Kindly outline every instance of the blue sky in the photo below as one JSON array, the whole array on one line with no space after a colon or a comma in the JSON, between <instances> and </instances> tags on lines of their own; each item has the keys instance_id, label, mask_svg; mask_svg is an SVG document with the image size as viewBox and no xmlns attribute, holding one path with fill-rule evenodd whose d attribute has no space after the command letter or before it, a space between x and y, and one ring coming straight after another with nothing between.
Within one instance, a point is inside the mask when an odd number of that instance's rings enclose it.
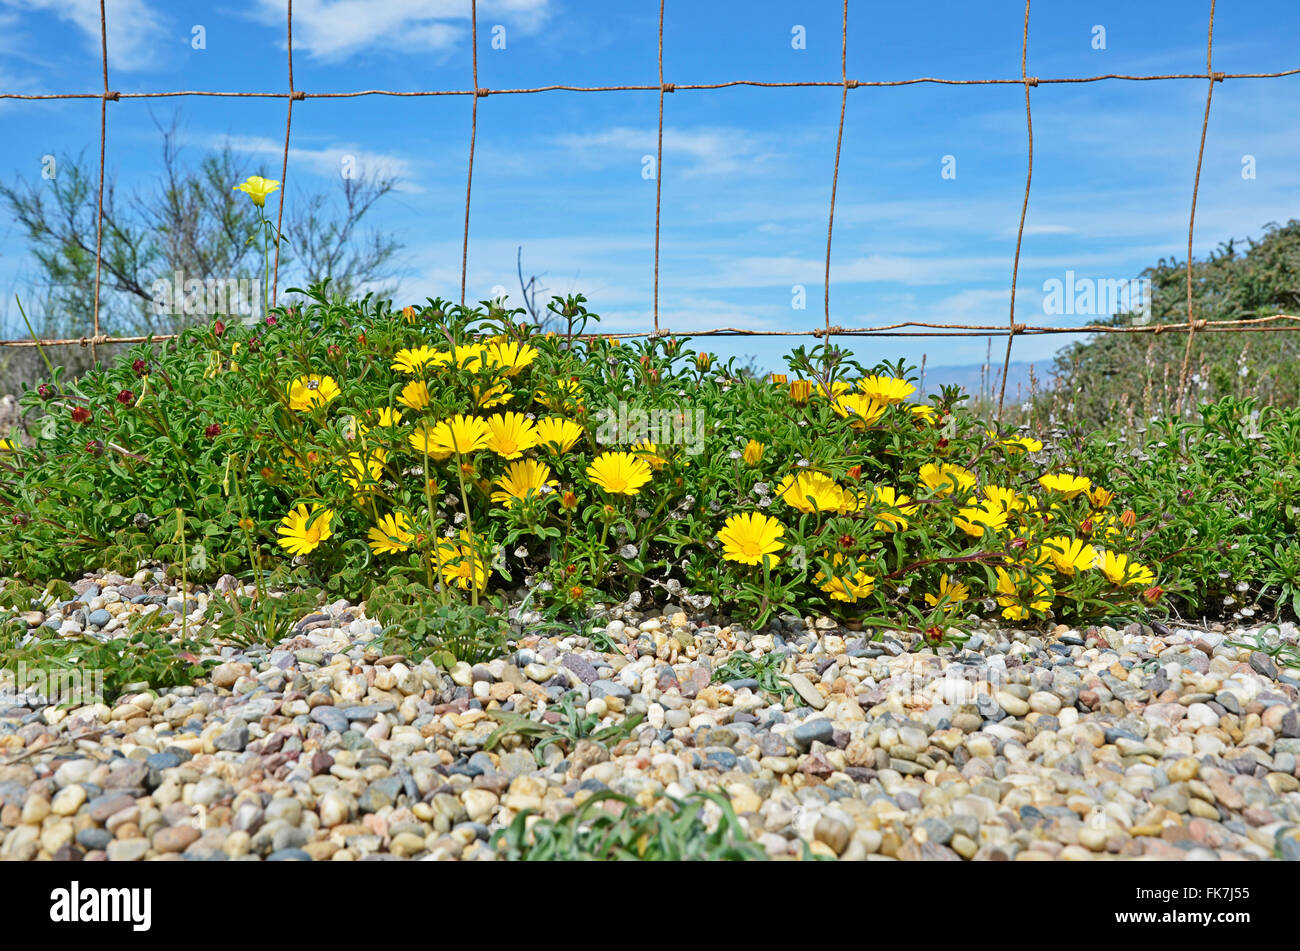
<instances>
[{"instance_id":1,"label":"blue sky","mask_svg":"<svg viewBox=\"0 0 1300 951\"><path fill-rule=\"evenodd\" d=\"M1023 88L918 86L850 90L844 134L831 275L832 322L846 326L906 320L1005 323L1026 159ZM673 92L665 102L660 323L680 332L716 325L795 330L821 326L826 225L840 89L732 89ZM470 297L488 297L497 284L516 291L515 247L553 293L584 292L608 331L650 327L655 182L642 179L643 156L655 153L657 94L646 92L498 95L480 101L469 259ZM1035 166L1017 297L1018 319L1046 324L1090 319L1043 315L1044 282L1054 278L1125 279L1163 256L1185 256L1187 222L1206 87L1203 80L1040 86L1034 90ZM286 203L294 202L294 185L331 186L345 156L400 176L401 188L377 210L376 222L403 239L402 298L457 297L471 99L370 97L296 103ZM286 89L284 1L108 0L110 87L123 91L186 89L262 91ZM295 82L304 91L470 87L469 0L299 0L295 5ZM658 5L654 0L483 0L479 5L479 83L487 88L655 82ZM1196 253L1300 215L1300 77L1225 82L1215 88L1197 215ZM840 3L667 1L664 74L668 82L839 80ZM1018 0L919 0L909 5L857 0L849 5L848 72L856 79L1017 77L1024 5ZM1031 14L1029 73L1040 76L1204 71L1208 2L1038 1ZM228 139L279 177L285 101L194 98L109 103L109 166L122 188L156 175L160 144L150 111L164 121L180 106L191 155ZM97 0L0 0L0 87L9 92L95 91L101 87ZM99 101L0 101L0 175L36 177L44 153L97 153ZM1218 4L1214 66L1221 71L1271 71L1299 67L1300 6L1289 0ZM986 339L856 340L861 356L968 365L984 359ZM21 290L30 269L20 234L0 221L0 286ZM718 340L714 349L776 367L789 340ZM1068 337L1019 338L1014 359L1045 361ZM807 309L792 309L792 286L806 287ZM505 27L506 49L492 49L492 27ZM806 49L791 48L794 26L805 27ZM956 158L956 178L942 177L944 155ZM206 31L206 49L191 48L196 24ZM1255 178L1242 176L1243 156L1254 156ZM1092 48L1097 25L1105 27L1106 49Z\"/></svg>"}]
</instances>

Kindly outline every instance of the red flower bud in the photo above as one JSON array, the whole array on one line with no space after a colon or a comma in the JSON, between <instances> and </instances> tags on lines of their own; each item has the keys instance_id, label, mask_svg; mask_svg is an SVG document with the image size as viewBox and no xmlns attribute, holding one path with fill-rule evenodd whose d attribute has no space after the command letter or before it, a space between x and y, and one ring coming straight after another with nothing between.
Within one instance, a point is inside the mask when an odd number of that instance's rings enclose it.
<instances>
[{"instance_id":1,"label":"red flower bud","mask_svg":"<svg viewBox=\"0 0 1300 951\"><path fill-rule=\"evenodd\" d=\"M97 440L91 440L86 443L85 449L88 453L97 458L103 455L104 450L103 443Z\"/></svg>"},{"instance_id":2,"label":"red flower bud","mask_svg":"<svg viewBox=\"0 0 1300 951\"><path fill-rule=\"evenodd\" d=\"M52 388L46 384L40 384L37 389L38 395L44 399L49 399L53 394Z\"/></svg>"},{"instance_id":3,"label":"red flower bud","mask_svg":"<svg viewBox=\"0 0 1300 951\"><path fill-rule=\"evenodd\" d=\"M226 328L224 322L218 319L214 324L214 336L221 337L224 333Z\"/></svg>"},{"instance_id":4,"label":"red flower bud","mask_svg":"<svg viewBox=\"0 0 1300 951\"><path fill-rule=\"evenodd\" d=\"M122 389L116 397L117 401L123 405L130 405L134 400L134 395L132 391L128 389Z\"/></svg>"},{"instance_id":5,"label":"red flower bud","mask_svg":"<svg viewBox=\"0 0 1300 951\"><path fill-rule=\"evenodd\" d=\"M219 423L213 423L206 427L204 431L205 436L209 439L213 439L221 433L222 429Z\"/></svg>"},{"instance_id":6,"label":"red flower bud","mask_svg":"<svg viewBox=\"0 0 1300 951\"><path fill-rule=\"evenodd\" d=\"M279 323L277 317L273 315L266 316L265 323L269 326L275 326Z\"/></svg>"},{"instance_id":7,"label":"red flower bud","mask_svg":"<svg viewBox=\"0 0 1300 951\"><path fill-rule=\"evenodd\" d=\"M72 409L71 413L71 417L74 422L81 423L89 422L92 417L91 411L87 408L78 406Z\"/></svg>"},{"instance_id":8,"label":"red flower bud","mask_svg":"<svg viewBox=\"0 0 1300 951\"><path fill-rule=\"evenodd\" d=\"M136 359L132 364L132 369L138 376L146 374L147 368L147 362L143 359Z\"/></svg>"}]
</instances>

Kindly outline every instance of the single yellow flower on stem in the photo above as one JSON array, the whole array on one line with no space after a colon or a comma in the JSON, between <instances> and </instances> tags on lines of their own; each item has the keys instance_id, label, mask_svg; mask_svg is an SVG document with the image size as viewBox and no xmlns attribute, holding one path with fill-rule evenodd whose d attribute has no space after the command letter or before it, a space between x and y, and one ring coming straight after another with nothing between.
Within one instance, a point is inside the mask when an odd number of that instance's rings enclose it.
<instances>
[{"instance_id":1,"label":"single yellow flower on stem","mask_svg":"<svg viewBox=\"0 0 1300 951\"><path fill-rule=\"evenodd\" d=\"M453 584L462 590L475 589L481 591L486 587L487 572L482 557L478 554L474 540L467 532L461 531L458 543L451 539L443 538L438 541L434 557L438 571L445 584Z\"/></svg>"},{"instance_id":2,"label":"single yellow flower on stem","mask_svg":"<svg viewBox=\"0 0 1300 951\"><path fill-rule=\"evenodd\" d=\"M534 423L521 413L513 412L490 416L486 421L490 433L485 447L506 459L515 459L521 457L522 453L536 445L537 435Z\"/></svg>"},{"instance_id":3,"label":"single yellow flower on stem","mask_svg":"<svg viewBox=\"0 0 1300 951\"><path fill-rule=\"evenodd\" d=\"M867 596L874 590L874 576L869 575L861 568L857 568L852 576L832 577L828 578L824 572L818 572L813 581L834 600L851 603ZM836 552L832 560L832 565L836 567L846 562L845 555Z\"/></svg>"},{"instance_id":4,"label":"single yellow flower on stem","mask_svg":"<svg viewBox=\"0 0 1300 951\"><path fill-rule=\"evenodd\" d=\"M561 454L568 452L582 435L584 431L581 425L573 421L559 417L549 416L536 421L535 428L538 446L553 449Z\"/></svg>"},{"instance_id":5,"label":"single yellow flower on stem","mask_svg":"<svg viewBox=\"0 0 1300 951\"><path fill-rule=\"evenodd\" d=\"M415 536L410 530L410 522L402 511L380 517L377 525L368 530L369 546L376 554L397 554L407 551Z\"/></svg>"},{"instance_id":6,"label":"single yellow flower on stem","mask_svg":"<svg viewBox=\"0 0 1300 951\"><path fill-rule=\"evenodd\" d=\"M1090 488L1092 484L1089 478L1065 473L1052 473L1039 477L1038 482L1046 491L1058 493L1065 499L1071 499Z\"/></svg>"},{"instance_id":7,"label":"single yellow flower on stem","mask_svg":"<svg viewBox=\"0 0 1300 951\"><path fill-rule=\"evenodd\" d=\"M430 396L425 380L412 380L405 385L397 401L403 405L414 410L422 410L430 405Z\"/></svg>"},{"instance_id":8,"label":"single yellow flower on stem","mask_svg":"<svg viewBox=\"0 0 1300 951\"><path fill-rule=\"evenodd\" d=\"M529 459L521 459L508 465L504 475L493 484L500 486L502 490L491 493L491 501L500 503L506 508L511 508L516 501L523 501L533 495L542 495L548 488L552 490L558 488L558 482L552 478L552 470L544 463Z\"/></svg>"},{"instance_id":9,"label":"single yellow flower on stem","mask_svg":"<svg viewBox=\"0 0 1300 951\"><path fill-rule=\"evenodd\" d=\"M429 366L445 366L451 361L450 354L425 345L415 348L404 348L398 351L394 356L391 368L408 375L420 375Z\"/></svg>"},{"instance_id":10,"label":"single yellow flower on stem","mask_svg":"<svg viewBox=\"0 0 1300 951\"><path fill-rule=\"evenodd\" d=\"M839 512L845 507L846 501L844 490L829 477L823 473L814 471L804 471L795 476L786 476L776 488L775 493L784 503L801 512Z\"/></svg>"},{"instance_id":11,"label":"single yellow flower on stem","mask_svg":"<svg viewBox=\"0 0 1300 951\"><path fill-rule=\"evenodd\" d=\"M291 383L289 389L289 405L292 410L303 411L327 404L339 396L341 391L332 377L312 374L300 377Z\"/></svg>"},{"instance_id":12,"label":"single yellow flower on stem","mask_svg":"<svg viewBox=\"0 0 1300 951\"><path fill-rule=\"evenodd\" d=\"M1109 549L1098 553L1095 565L1113 585L1123 586L1151 585L1156 580L1153 571L1148 567L1131 560L1124 554L1117 554Z\"/></svg>"},{"instance_id":13,"label":"single yellow flower on stem","mask_svg":"<svg viewBox=\"0 0 1300 951\"><path fill-rule=\"evenodd\" d=\"M905 380L889 376L873 375L860 380L858 385L861 392L871 400L885 405L901 402L914 392L916 387Z\"/></svg>"},{"instance_id":14,"label":"single yellow flower on stem","mask_svg":"<svg viewBox=\"0 0 1300 951\"><path fill-rule=\"evenodd\" d=\"M334 512L313 503L310 508L304 503L291 510L282 520L277 532L280 537L279 545L293 555L305 555L316 549L325 540L331 537L332 533L330 525Z\"/></svg>"},{"instance_id":15,"label":"single yellow flower on stem","mask_svg":"<svg viewBox=\"0 0 1300 951\"><path fill-rule=\"evenodd\" d=\"M744 462L751 467L756 466L762 461L766 445L750 438L742 453L742 457Z\"/></svg>"},{"instance_id":16,"label":"single yellow flower on stem","mask_svg":"<svg viewBox=\"0 0 1300 951\"><path fill-rule=\"evenodd\" d=\"M263 207L268 196L280 188L280 181L263 178L259 176L250 176L244 183L234 186L232 190L239 190L245 192L257 207Z\"/></svg>"},{"instance_id":17,"label":"single yellow flower on stem","mask_svg":"<svg viewBox=\"0 0 1300 951\"><path fill-rule=\"evenodd\" d=\"M635 495L652 477L651 467L645 460L632 453L624 452L606 452L597 457L586 469L586 474L596 486L611 494Z\"/></svg>"},{"instance_id":18,"label":"single yellow flower on stem","mask_svg":"<svg viewBox=\"0 0 1300 951\"><path fill-rule=\"evenodd\" d=\"M780 539L784 533L784 527L775 519L760 513L741 513L729 517L716 535L717 540L722 543L724 560L755 566L765 563L768 568L775 567L781 559L775 554L785 548Z\"/></svg>"},{"instance_id":19,"label":"single yellow flower on stem","mask_svg":"<svg viewBox=\"0 0 1300 951\"><path fill-rule=\"evenodd\" d=\"M1097 558L1097 552L1093 547L1082 540L1065 536L1052 536L1043 541L1043 550L1052 565L1058 573L1068 576L1074 576L1077 570L1092 567Z\"/></svg>"},{"instance_id":20,"label":"single yellow flower on stem","mask_svg":"<svg viewBox=\"0 0 1300 951\"><path fill-rule=\"evenodd\" d=\"M427 452L432 457L443 459L454 453L466 454L486 448L492 431L484 420L460 414L435 425L419 427L408 439L415 449Z\"/></svg>"},{"instance_id":21,"label":"single yellow flower on stem","mask_svg":"<svg viewBox=\"0 0 1300 951\"><path fill-rule=\"evenodd\" d=\"M948 574L944 573L941 577L939 587L938 594L928 593L924 595L925 602L931 607L937 607L941 602L950 607L960 604L968 598L970 593L968 586L958 581L951 580Z\"/></svg>"},{"instance_id":22,"label":"single yellow flower on stem","mask_svg":"<svg viewBox=\"0 0 1300 951\"><path fill-rule=\"evenodd\" d=\"M790 382L790 394L793 401L798 404L806 403L811 396L812 390L812 381L801 379L797 379Z\"/></svg>"}]
</instances>

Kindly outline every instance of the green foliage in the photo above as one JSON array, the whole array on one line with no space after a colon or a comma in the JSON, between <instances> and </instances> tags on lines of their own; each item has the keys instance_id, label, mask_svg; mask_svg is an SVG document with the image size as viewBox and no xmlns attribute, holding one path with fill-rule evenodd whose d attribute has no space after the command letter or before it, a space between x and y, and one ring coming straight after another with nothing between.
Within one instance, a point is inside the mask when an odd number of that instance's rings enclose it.
<instances>
[{"instance_id":1,"label":"green foliage","mask_svg":"<svg viewBox=\"0 0 1300 951\"><path fill-rule=\"evenodd\" d=\"M414 662L429 658L449 669L458 662L479 663L503 654L510 634L508 614L502 605L491 603L473 605L447 598L445 592L433 591L417 580L403 582L399 579L374 589L367 603L369 612L385 626L377 643L387 652L403 654Z\"/></svg>"},{"instance_id":2,"label":"green foliage","mask_svg":"<svg viewBox=\"0 0 1300 951\"><path fill-rule=\"evenodd\" d=\"M1254 399L1226 398L1198 406L1198 421L1164 421L1153 424L1143 445L1123 453L1112 443L1074 433L1057 444L1067 464L1100 478L1104 476L1136 513L1132 530L1145 557L1159 566L1160 586L1175 597L1175 606L1187 613L1249 618L1258 614L1297 615L1300 603L1300 505L1300 410L1258 405Z\"/></svg>"},{"instance_id":3,"label":"green foliage","mask_svg":"<svg viewBox=\"0 0 1300 951\"><path fill-rule=\"evenodd\" d=\"M783 654L776 652L761 654L756 657L739 650L731 653L725 662L713 671L712 682L719 683L742 679L752 679L757 680L761 689L780 698L797 693L780 671L785 658Z\"/></svg>"},{"instance_id":4,"label":"green foliage","mask_svg":"<svg viewBox=\"0 0 1300 951\"><path fill-rule=\"evenodd\" d=\"M627 716L617 723L597 729L603 720L598 714L578 710L574 692L565 694L559 701L558 721L535 720L527 716L507 711L491 710L488 715L502 723L484 742L484 750L493 750L507 735L516 735L526 742L532 742L532 751L539 766L545 765L544 752L548 746L555 745L570 753L580 740L587 740L608 747L628 738L644 718L643 714Z\"/></svg>"},{"instance_id":5,"label":"green foliage","mask_svg":"<svg viewBox=\"0 0 1300 951\"><path fill-rule=\"evenodd\" d=\"M1037 427L1070 424L1109 431L1114 438L1138 442L1151 417L1166 417L1175 411L1187 338L1183 333L1141 334L1102 334L1064 348L1056 357L1054 387L1031 401L1030 419ZM1300 220L1268 226L1261 238L1227 242L1203 260L1193 261L1193 311L1196 318L1221 321L1300 313ZM1234 333L1196 333L1192 352L1190 393L1183 410L1189 415L1198 402L1217 402L1224 397L1255 397L1265 404L1300 406L1300 332ZM1186 322L1186 261L1163 259L1140 275L1151 282L1151 322L1158 323ZM1120 314L1113 321L1117 326L1137 322L1135 315Z\"/></svg>"},{"instance_id":6,"label":"green foliage","mask_svg":"<svg viewBox=\"0 0 1300 951\"><path fill-rule=\"evenodd\" d=\"M289 590L267 583L266 588L276 587L276 593L263 595L212 591L206 615L214 620L208 627L208 633L214 642L228 644L244 649L254 646L270 646L288 639L292 634L293 625L313 611L318 605L318 598L315 591Z\"/></svg>"},{"instance_id":7,"label":"green foliage","mask_svg":"<svg viewBox=\"0 0 1300 951\"><path fill-rule=\"evenodd\" d=\"M29 640L24 625L10 623L0 628L0 670L15 671L22 665L47 671L76 671L84 674L102 673L105 702L111 703L129 689L143 689L144 685L156 689L187 685L206 674L217 660L200 661L198 655L206 649L197 637L175 636L164 629L166 624L161 610L132 616L126 630L107 640L85 635L62 637L47 628L39 628Z\"/></svg>"},{"instance_id":8,"label":"green foliage","mask_svg":"<svg viewBox=\"0 0 1300 951\"><path fill-rule=\"evenodd\" d=\"M976 611L1024 622L1098 617L1138 606L1150 579L1134 534L1117 529L1112 509L1103 512L1088 492L1054 489L1038 477L1069 472L1024 437L991 431L951 388L918 405L904 364L860 364L849 351L822 345L790 354L791 380L755 377L671 337L621 345L603 338L541 333L494 303L465 308L439 300L397 311L385 300L343 301L318 284L304 307L282 308L262 324L198 327L165 344L145 344L73 381L59 373L21 399L37 434L35 445L0 451L0 562L20 578L68 576L92 566L132 571L141 560L162 560L176 577L202 582L223 573L287 571L298 585L352 598L371 597L402 652L476 661L499 651L506 633L506 606L523 594L547 617L583 618L595 603L616 604L668 589L692 606L719 605L757 626L780 611L821 612L865 624L946 630ZM1077 542L1123 554L1130 569L1111 573L1054 566L1051 546ZM597 319L580 295L550 302L558 325L588 334ZM742 515L768 527L776 543L757 557L733 527ZM539 441L534 422L569 426L563 444Z\"/></svg>"},{"instance_id":9,"label":"green foliage","mask_svg":"<svg viewBox=\"0 0 1300 951\"><path fill-rule=\"evenodd\" d=\"M530 810L520 812L510 826L495 833L492 842L505 859L529 861L625 860L640 861L766 861L766 851L749 839L744 827L724 795L699 791L679 800L664 796L652 810L641 809L632 799L604 789L590 796L576 811L555 821L543 819L529 823ZM702 814L709 802L716 806L721 815L710 830ZM622 804L616 813L606 808L606 803Z\"/></svg>"}]
</instances>

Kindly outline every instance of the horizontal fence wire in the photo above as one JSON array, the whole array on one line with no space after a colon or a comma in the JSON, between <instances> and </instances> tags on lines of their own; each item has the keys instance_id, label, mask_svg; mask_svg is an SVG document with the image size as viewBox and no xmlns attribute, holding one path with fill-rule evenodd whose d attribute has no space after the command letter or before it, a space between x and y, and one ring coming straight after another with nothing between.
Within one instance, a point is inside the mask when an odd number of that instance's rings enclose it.
<instances>
[{"instance_id":1,"label":"horizontal fence wire","mask_svg":"<svg viewBox=\"0 0 1300 951\"><path fill-rule=\"evenodd\" d=\"M293 2L286 1L288 88L283 91L178 90L126 92L109 88L106 5L99 0L103 91L68 93L0 93L0 101L100 100L100 161L96 216L96 266L91 335L77 338L0 340L0 347L91 346L172 340L176 334L122 336L101 334L100 308L107 115L108 102L183 97L286 99L286 124L277 220L282 223L294 102L312 99L345 99L372 96L407 97L472 96L461 270L461 303L465 300L472 187L479 100L493 96L538 94L549 92L655 92L658 98L658 139L655 172L656 181L653 274L653 329L580 335L592 339L654 338L675 333L659 326L662 151L665 93L734 88L840 88L841 98L828 219L825 265L825 327L799 330L723 327L679 331L680 336L809 337L828 339L833 336L944 337L1007 337L998 406L1000 416L1014 337L1051 334L1187 334L1187 340L1180 372L1180 403L1187 384L1194 338L1197 333L1287 332L1300 330L1300 316L1278 315L1232 321L1196 319L1193 308L1192 252L1197 201L1214 85L1228 80L1281 78L1300 75L1300 67L1268 72L1215 72L1212 64L1216 0L1210 2L1205 72L1149 74L1108 73L1073 77L1041 77L1028 74L1030 0L1025 3L1020 77L963 79L924 77L895 80L849 79L847 62L848 0L843 2L840 80L772 81L741 79L710 83L672 83L663 81L664 0L660 0L658 27L658 83L589 86L554 84L522 88L479 87L477 48L477 0L471 0L472 89L313 91L295 89L293 74ZM1007 324L950 324L913 321L858 327L833 326L830 317L831 250L842 141L848 92L853 89L912 86L923 84L954 86L1020 85L1024 89L1028 148L1026 179L1013 262L1009 318ZM1189 219L1188 238L1186 319L1175 323L1094 324L1075 326L1031 325L1015 321L1015 294L1033 171L1033 130L1030 89L1046 84L1199 80L1208 82ZM277 242L275 272L278 286L279 247Z\"/></svg>"}]
</instances>

